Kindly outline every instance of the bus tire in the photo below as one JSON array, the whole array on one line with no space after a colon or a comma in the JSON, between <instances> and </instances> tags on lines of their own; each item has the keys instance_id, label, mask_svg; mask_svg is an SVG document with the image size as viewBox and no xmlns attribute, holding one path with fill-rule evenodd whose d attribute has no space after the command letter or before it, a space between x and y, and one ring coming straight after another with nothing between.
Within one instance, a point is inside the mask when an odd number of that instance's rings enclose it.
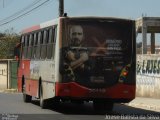
<instances>
[{"instance_id":1,"label":"bus tire","mask_svg":"<svg viewBox=\"0 0 160 120\"><path fill-rule=\"evenodd\" d=\"M70 102L78 105L83 105L84 103L84 101L82 100L73 100Z\"/></svg>"},{"instance_id":2,"label":"bus tire","mask_svg":"<svg viewBox=\"0 0 160 120\"><path fill-rule=\"evenodd\" d=\"M40 106L42 109L46 109L47 107L47 100L44 100L43 95L43 90L41 85L40 90Z\"/></svg>"},{"instance_id":3,"label":"bus tire","mask_svg":"<svg viewBox=\"0 0 160 120\"><path fill-rule=\"evenodd\" d=\"M93 101L93 106L95 111L99 113L100 111L100 113L104 113L111 112L113 108L113 103L112 102L100 101Z\"/></svg>"},{"instance_id":4,"label":"bus tire","mask_svg":"<svg viewBox=\"0 0 160 120\"><path fill-rule=\"evenodd\" d=\"M22 87L23 92L22 90L23 94L23 101L27 103L30 102L31 102L32 98L32 96L26 94L26 89L24 81L23 84ZM25 80L23 78L22 82L23 81Z\"/></svg>"},{"instance_id":5,"label":"bus tire","mask_svg":"<svg viewBox=\"0 0 160 120\"><path fill-rule=\"evenodd\" d=\"M32 98L32 96L28 95L23 93L23 98L24 102L28 103L31 102Z\"/></svg>"}]
</instances>

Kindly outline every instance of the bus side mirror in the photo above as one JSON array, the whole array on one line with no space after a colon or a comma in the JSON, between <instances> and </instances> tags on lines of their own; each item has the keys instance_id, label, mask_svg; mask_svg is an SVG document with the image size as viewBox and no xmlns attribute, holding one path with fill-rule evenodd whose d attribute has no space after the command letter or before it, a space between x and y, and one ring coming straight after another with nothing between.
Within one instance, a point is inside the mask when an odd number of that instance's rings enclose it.
<instances>
[{"instance_id":1,"label":"bus side mirror","mask_svg":"<svg viewBox=\"0 0 160 120\"><path fill-rule=\"evenodd\" d=\"M20 44L16 45L16 47L14 49L14 58L18 61L20 57Z\"/></svg>"}]
</instances>

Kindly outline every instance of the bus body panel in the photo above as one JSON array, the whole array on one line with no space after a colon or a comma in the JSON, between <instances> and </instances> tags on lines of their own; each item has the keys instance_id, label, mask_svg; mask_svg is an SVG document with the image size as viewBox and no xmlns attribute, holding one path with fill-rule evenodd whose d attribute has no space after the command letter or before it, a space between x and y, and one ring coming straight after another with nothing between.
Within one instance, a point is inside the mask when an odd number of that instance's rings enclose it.
<instances>
[{"instance_id":1,"label":"bus body panel","mask_svg":"<svg viewBox=\"0 0 160 120\"><path fill-rule=\"evenodd\" d=\"M42 82L43 96L44 99L47 99L55 97L55 83L46 82Z\"/></svg>"},{"instance_id":2,"label":"bus body panel","mask_svg":"<svg viewBox=\"0 0 160 120\"><path fill-rule=\"evenodd\" d=\"M55 96L55 62L51 61L33 61L29 62L27 59L27 61L23 61L21 66L23 66L20 70L19 68L18 81L18 91L21 92L22 92L22 81L23 77L21 76L24 76L24 79L26 91L27 94L30 95L37 97L38 97L39 93L39 82L40 78L42 80L42 84L44 95L44 99L51 98ZM49 73L48 70L53 72L52 73L52 74ZM30 70L29 68L30 65Z\"/></svg>"},{"instance_id":3,"label":"bus body panel","mask_svg":"<svg viewBox=\"0 0 160 120\"><path fill-rule=\"evenodd\" d=\"M31 90L37 91L37 97L39 92L39 91L38 87L39 89L39 83L40 85L39 81L41 78L41 82L43 83L41 83L43 90L44 93L43 94L44 99L49 98L55 97L54 96L54 92L55 76L55 64L54 60L50 61L51 60L46 60L40 61L36 60L38 61L31 61L30 70L30 78L35 80L37 84L37 88L36 89L34 88ZM49 72L47 71L51 71L51 73Z\"/></svg>"},{"instance_id":4,"label":"bus body panel","mask_svg":"<svg viewBox=\"0 0 160 120\"><path fill-rule=\"evenodd\" d=\"M136 53L135 30L135 22L132 20L119 19L109 18L77 18L64 18L63 25L64 27L62 32L66 34L63 37L62 48L63 49L59 48L61 52L61 60L60 64L64 64L58 68L61 68L59 76L63 76L62 77L56 85L56 96L61 97L65 97L82 99L84 98L94 100L95 98L114 99L127 99L130 101L135 98L136 81L135 83L136 69ZM81 56L82 53L88 54L89 63L78 63L84 65L82 66L85 70L81 70L71 66L72 62L81 57L69 58L66 56L70 53L72 53L72 56ZM77 36L81 34L87 38L82 40L82 45L77 47L77 45L73 46L71 38L72 34L76 36L76 32L71 33L69 32L73 31L72 26L76 26L77 30ZM83 66L87 66L86 68ZM79 73L76 71L80 71ZM81 33L79 32L84 31Z\"/></svg>"},{"instance_id":5,"label":"bus body panel","mask_svg":"<svg viewBox=\"0 0 160 120\"><path fill-rule=\"evenodd\" d=\"M60 76L59 71L60 57L59 59L60 54L60 50L59 50L61 46L62 42L62 23L61 19L57 20L58 23L57 24L57 35L56 39L55 54L55 81L58 82L61 80L61 74Z\"/></svg>"},{"instance_id":6,"label":"bus body panel","mask_svg":"<svg viewBox=\"0 0 160 120\"><path fill-rule=\"evenodd\" d=\"M48 60L40 61L33 61L25 60L27 61L23 61L21 65L21 69L18 71L22 71L20 75L21 77L19 77L18 84L19 87L18 88L20 92L22 88L22 77L23 75L25 80L25 85L27 94L37 97L38 97L39 91L39 81L41 78L42 82L43 90L45 94L44 93L44 98L50 98L55 96L55 92L54 88L55 84L55 62L53 61L46 61ZM52 74L49 73L48 70L53 72L52 73Z\"/></svg>"},{"instance_id":7,"label":"bus body panel","mask_svg":"<svg viewBox=\"0 0 160 120\"><path fill-rule=\"evenodd\" d=\"M30 78L33 79L39 80L40 76L42 81L51 82L55 82L55 64L54 60L42 60L44 61L38 60L31 60L30 65ZM47 71L52 71L50 72Z\"/></svg>"},{"instance_id":8,"label":"bus body panel","mask_svg":"<svg viewBox=\"0 0 160 120\"><path fill-rule=\"evenodd\" d=\"M39 87L38 80L26 79L25 80L25 92L29 95L36 97L38 97L38 89Z\"/></svg>"},{"instance_id":9,"label":"bus body panel","mask_svg":"<svg viewBox=\"0 0 160 120\"><path fill-rule=\"evenodd\" d=\"M39 59L41 60L32 59L24 60L23 56L24 56L22 52L22 60L21 58L19 66L18 71L18 91L21 92L22 92L23 82L22 80L24 76L24 80L26 89L26 94L37 97L39 97L40 84L40 80L41 78L41 83L43 90L43 98L46 99L51 98L55 96L55 88L56 74L60 75L55 71L55 67L57 66L59 67L57 62L55 62L55 59ZM59 19L55 19L41 24L36 26L31 27L24 30L22 32L24 35L29 33L34 34L34 30L38 30L45 29L52 26L57 26L57 29L59 29ZM55 41L58 41L59 32L55 32L57 37ZM53 50L56 51L55 56L58 56L58 50ZM56 42L56 47L58 43L59 42ZM20 47L22 47L22 51L23 51L23 46ZM58 47L54 48L57 49L58 49ZM24 62L27 61L29 62ZM52 72L47 72L50 71ZM22 42L21 44L23 44ZM57 60L57 57L56 58Z\"/></svg>"},{"instance_id":10,"label":"bus body panel","mask_svg":"<svg viewBox=\"0 0 160 120\"><path fill-rule=\"evenodd\" d=\"M110 99L119 99L119 98L123 99L127 99L131 101L132 100L135 98L135 86L131 85L118 84L110 87L104 88L96 88L90 89L86 87L77 84L77 83L71 82L73 83L57 83L56 86L56 96L59 97L68 97L72 99L72 98L81 99L85 99L94 100L95 98Z\"/></svg>"},{"instance_id":11,"label":"bus body panel","mask_svg":"<svg viewBox=\"0 0 160 120\"><path fill-rule=\"evenodd\" d=\"M19 63L18 74L18 91L21 92L22 92L22 87L23 89L22 83L23 85L22 81L23 83L22 79L28 78L30 75L30 60L23 60Z\"/></svg>"}]
</instances>

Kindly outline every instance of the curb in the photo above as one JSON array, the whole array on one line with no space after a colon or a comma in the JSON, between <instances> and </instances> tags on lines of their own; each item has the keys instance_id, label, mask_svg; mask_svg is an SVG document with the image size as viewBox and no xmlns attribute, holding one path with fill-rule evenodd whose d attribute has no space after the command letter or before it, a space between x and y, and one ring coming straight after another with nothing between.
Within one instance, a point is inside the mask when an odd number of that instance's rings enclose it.
<instances>
[{"instance_id":1,"label":"curb","mask_svg":"<svg viewBox=\"0 0 160 120\"><path fill-rule=\"evenodd\" d=\"M125 104L125 105L133 107L140 108L148 110L152 110L155 111L160 112L160 106L155 105L151 104L139 103L127 103L129 104Z\"/></svg>"},{"instance_id":2,"label":"curb","mask_svg":"<svg viewBox=\"0 0 160 120\"><path fill-rule=\"evenodd\" d=\"M7 89L3 90L0 90L0 93L17 93L19 91L16 89Z\"/></svg>"}]
</instances>

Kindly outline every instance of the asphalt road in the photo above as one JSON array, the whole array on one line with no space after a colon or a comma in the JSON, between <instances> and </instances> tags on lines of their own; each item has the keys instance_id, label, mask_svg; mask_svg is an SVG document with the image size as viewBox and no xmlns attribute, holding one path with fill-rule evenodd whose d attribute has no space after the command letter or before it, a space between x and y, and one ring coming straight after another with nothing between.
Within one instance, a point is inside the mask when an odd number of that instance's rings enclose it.
<instances>
[{"instance_id":1,"label":"asphalt road","mask_svg":"<svg viewBox=\"0 0 160 120\"><path fill-rule=\"evenodd\" d=\"M54 120L96 120L115 119L128 119L139 118L139 117L147 119L154 119L159 118L160 120L160 113L153 111L146 110L138 108L131 107L121 104L117 104L115 105L112 113L105 113L107 114L101 113L97 113L93 110L92 105L91 103L86 103L83 105L79 105L67 103L62 103L57 107L51 106L47 109L41 109L37 100L33 100L32 103L24 103L22 98L22 94L16 93L0 93L0 120L6 120L4 119L8 118L8 120L14 119L15 120ZM115 118L110 118L113 117Z\"/></svg>"}]
</instances>

